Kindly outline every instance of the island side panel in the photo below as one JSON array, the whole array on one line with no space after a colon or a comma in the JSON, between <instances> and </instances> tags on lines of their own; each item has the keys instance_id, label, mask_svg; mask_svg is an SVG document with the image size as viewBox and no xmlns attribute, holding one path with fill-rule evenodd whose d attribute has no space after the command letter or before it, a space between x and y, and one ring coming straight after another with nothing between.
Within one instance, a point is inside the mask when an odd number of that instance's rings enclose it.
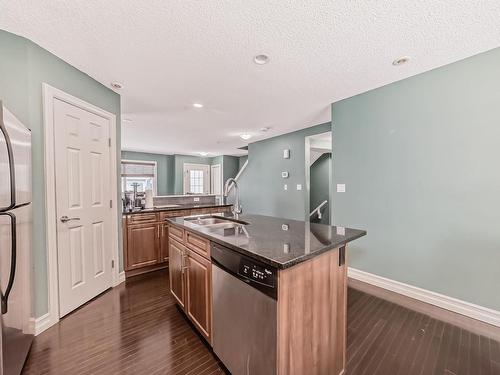
<instances>
[{"instance_id":1,"label":"island side panel","mask_svg":"<svg viewBox=\"0 0 500 375\"><path fill-rule=\"evenodd\" d=\"M278 375L299 375L304 374L319 375L341 374L345 368L346 334L347 281L346 266L339 264L339 249L336 248L312 259L287 269L278 271L278 349L277 371Z\"/></svg>"}]
</instances>

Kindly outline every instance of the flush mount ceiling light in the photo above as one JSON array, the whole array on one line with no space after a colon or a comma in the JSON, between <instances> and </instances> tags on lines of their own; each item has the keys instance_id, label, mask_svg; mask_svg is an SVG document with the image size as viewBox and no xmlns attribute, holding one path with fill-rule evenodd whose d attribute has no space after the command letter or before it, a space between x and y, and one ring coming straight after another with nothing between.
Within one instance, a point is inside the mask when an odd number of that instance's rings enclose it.
<instances>
[{"instance_id":1,"label":"flush mount ceiling light","mask_svg":"<svg viewBox=\"0 0 500 375\"><path fill-rule=\"evenodd\" d=\"M199 109L204 107L205 106L201 103L195 102L197 103L193 103L193 107Z\"/></svg>"},{"instance_id":2,"label":"flush mount ceiling light","mask_svg":"<svg viewBox=\"0 0 500 375\"><path fill-rule=\"evenodd\" d=\"M265 127L263 127L259 130L262 132L266 132L270 130L272 128L268 126Z\"/></svg>"},{"instance_id":3,"label":"flush mount ceiling light","mask_svg":"<svg viewBox=\"0 0 500 375\"><path fill-rule=\"evenodd\" d=\"M411 58L407 56L403 56L403 57L398 58L393 61L391 65L398 66L408 63L410 59Z\"/></svg>"},{"instance_id":4,"label":"flush mount ceiling light","mask_svg":"<svg viewBox=\"0 0 500 375\"><path fill-rule=\"evenodd\" d=\"M250 139L252 136L253 135L247 134L241 134L240 137L241 139L246 140Z\"/></svg>"},{"instance_id":5,"label":"flush mount ceiling light","mask_svg":"<svg viewBox=\"0 0 500 375\"><path fill-rule=\"evenodd\" d=\"M206 152L199 152L200 156L203 156L204 157L208 155L208 153Z\"/></svg>"},{"instance_id":6,"label":"flush mount ceiling light","mask_svg":"<svg viewBox=\"0 0 500 375\"><path fill-rule=\"evenodd\" d=\"M256 55L253 60L256 64L261 65L265 64L269 62L269 58L267 55L263 54L258 54L260 55Z\"/></svg>"},{"instance_id":7,"label":"flush mount ceiling light","mask_svg":"<svg viewBox=\"0 0 500 375\"><path fill-rule=\"evenodd\" d=\"M117 82L112 82L110 83L111 87L112 87L116 89L122 89L123 87L123 85L121 83Z\"/></svg>"}]
</instances>

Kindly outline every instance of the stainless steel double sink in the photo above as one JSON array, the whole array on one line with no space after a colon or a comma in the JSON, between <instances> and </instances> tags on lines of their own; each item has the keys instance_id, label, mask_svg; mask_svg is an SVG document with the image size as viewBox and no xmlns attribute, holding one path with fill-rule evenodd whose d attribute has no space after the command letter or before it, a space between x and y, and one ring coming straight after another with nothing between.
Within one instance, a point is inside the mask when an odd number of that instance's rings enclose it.
<instances>
[{"instance_id":1,"label":"stainless steel double sink","mask_svg":"<svg viewBox=\"0 0 500 375\"><path fill-rule=\"evenodd\" d=\"M226 217L211 215L213 216L196 217L183 219L189 222L209 229L228 229L241 227L243 225L247 225L250 223L232 218L226 218Z\"/></svg>"}]
</instances>

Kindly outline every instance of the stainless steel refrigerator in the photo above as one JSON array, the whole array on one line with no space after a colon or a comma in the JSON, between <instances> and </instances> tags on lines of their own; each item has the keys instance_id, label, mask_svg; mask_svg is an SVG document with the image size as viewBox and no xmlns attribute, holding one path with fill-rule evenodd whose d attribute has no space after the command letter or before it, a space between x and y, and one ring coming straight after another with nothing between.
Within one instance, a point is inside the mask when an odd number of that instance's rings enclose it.
<instances>
[{"instance_id":1,"label":"stainless steel refrigerator","mask_svg":"<svg viewBox=\"0 0 500 375\"><path fill-rule=\"evenodd\" d=\"M32 313L31 273L32 235L31 181L31 131L20 122L11 112L6 109L0 100L0 282L1 296L0 375L16 375L20 374L30 348L33 337L31 333L30 320Z\"/></svg>"}]
</instances>

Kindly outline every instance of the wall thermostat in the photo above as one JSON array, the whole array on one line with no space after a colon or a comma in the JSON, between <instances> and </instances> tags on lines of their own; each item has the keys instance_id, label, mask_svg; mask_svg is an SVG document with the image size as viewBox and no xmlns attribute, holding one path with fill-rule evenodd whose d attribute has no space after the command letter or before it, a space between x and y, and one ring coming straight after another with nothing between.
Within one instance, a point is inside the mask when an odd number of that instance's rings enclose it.
<instances>
[{"instance_id":1,"label":"wall thermostat","mask_svg":"<svg viewBox=\"0 0 500 375\"><path fill-rule=\"evenodd\" d=\"M285 171L284 170L281 174L282 178L288 178L289 176L289 172Z\"/></svg>"},{"instance_id":2,"label":"wall thermostat","mask_svg":"<svg viewBox=\"0 0 500 375\"><path fill-rule=\"evenodd\" d=\"M283 149L283 158L288 159L290 158L290 151L289 149L285 149L284 151Z\"/></svg>"}]
</instances>

